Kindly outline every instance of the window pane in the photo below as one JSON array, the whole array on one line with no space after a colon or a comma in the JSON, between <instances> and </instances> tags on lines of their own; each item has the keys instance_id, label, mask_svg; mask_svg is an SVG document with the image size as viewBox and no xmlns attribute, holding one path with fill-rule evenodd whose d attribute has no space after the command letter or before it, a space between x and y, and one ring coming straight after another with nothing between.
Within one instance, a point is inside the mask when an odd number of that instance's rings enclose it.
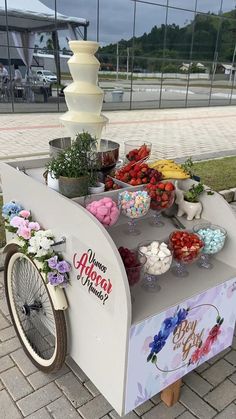
<instances>
[{"instance_id":1,"label":"window pane","mask_svg":"<svg viewBox=\"0 0 236 419\"><path fill-rule=\"evenodd\" d=\"M162 67L162 58L158 58L154 59L150 58L143 58L135 57L134 62L133 84L132 87L132 109L153 108L158 108L159 106L161 85L162 75L161 71Z\"/></svg>"},{"instance_id":2,"label":"window pane","mask_svg":"<svg viewBox=\"0 0 236 419\"><path fill-rule=\"evenodd\" d=\"M57 99L57 92L55 64L54 55L38 57L36 62L33 58L33 61L30 72L27 72L27 68L21 58L23 51L19 48L10 47L11 70L12 78L8 85L8 92L10 99L14 101L14 109L18 112L35 112L54 111L58 110ZM51 70L53 74L50 76L44 73L43 69ZM26 50L28 55L32 54L35 50ZM36 74L41 69L43 74Z\"/></svg>"},{"instance_id":3,"label":"window pane","mask_svg":"<svg viewBox=\"0 0 236 419\"><path fill-rule=\"evenodd\" d=\"M9 58L8 54L7 41L7 35L6 18L5 5L2 5L3 8L0 11L0 65L0 113L5 112L12 112L12 106L10 98L8 86L9 82L8 81L10 77Z\"/></svg>"},{"instance_id":4,"label":"window pane","mask_svg":"<svg viewBox=\"0 0 236 419\"><path fill-rule=\"evenodd\" d=\"M133 31L133 24L134 6L132 2L125 0L119 0L117 3L117 0L100 0L100 17L99 32L100 42L102 46L105 45L118 42L122 40L128 40L132 37Z\"/></svg>"},{"instance_id":5,"label":"window pane","mask_svg":"<svg viewBox=\"0 0 236 419\"><path fill-rule=\"evenodd\" d=\"M188 77L190 63L188 62L183 63L182 61L176 60L165 60L165 61L162 67L162 86L161 103L161 107L184 107L186 102L187 95Z\"/></svg>"},{"instance_id":6,"label":"window pane","mask_svg":"<svg viewBox=\"0 0 236 419\"><path fill-rule=\"evenodd\" d=\"M194 69L198 69L199 72L193 72L192 70L189 76L189 82L187 102L187 106L208 106L209 104L211 85L211 80L212 62L203 61L200 63L197 61L192 61L192 65ZM201 64L201 66L198 65ZM193 70L196 71L198 70Z\"/></svg>"},{"instance_id":7,"label":"window pane","mask_svg":"<svg viewBox=\"0 0 236 419\"><path fill-rule=\"evenodd\" d=\"M224 13L227 12L234 11L234 13L232 13L232 17L236 17L235 16L236 0L223 0L222 12Z\"/></svg>"},{"instance_id":8,"label":"window pane","mask_svg":"<svg viewBox=\"0 0 236 419\"><path fill-rule=\"evenodd\" d=\"M193 55L192 55L195 60L213 60L215 52L217 36L218 29L220 24L220 17L216 16L209 15L197 14L195 21L194 35L193 50Z\"/></svg>"},{"instance_id":9,"label":"window pane","mask_svg":"<svg viewBox=\"0 0 236 419\"><path fill-rule=\"evenodd\" d=\"M132 108L139 108L143 107L148 108L152 108L159 107L160 90L161 82L161 73L163 52L163 48L165 33L165 25L167 8L151 4L137 3L135 29L134 56L134 72L133 77Z\"/></svg>"},{"instance_id":10,"label":"window pane","mask_svg":"<svg viewBox=\"0 0 236 419\"><path fill-rule=\"evenodd\" d=\"M220 10L221 2L221 0L198 0L197 3L197 11L203 12L206 13L211 13L218 14Z\"/></svg>"},{"instance_id":11,"label":"window pane","mask_svg":"<svg viewBox=\"0 0 236 419\"><path fill-rule=\"evenodd\" d=\"M189 59L192 37L192 23L194 19L194 14L195 13L181 10L169 9L168 12L167 26L166 37L165 56L169 58L179 59L177 58Z\"/></svg>"},{"instance_id":12,"label":"window pane","mask_svg":"<svg viewBox=\"0 0 236 419\"><path fill-rule=\"evenodd\" d=\"M180 8L193 11L195 10L195 6L196 0L169 0L169 1L168 5L173 7Z\"/></svg>"},{"instance_id":13,"label":"window pane","mask_svg":"<svg viewBox=\"0 0 236 419\"><path fill-rule=\"evenodd\" d=\"M224 62L231 62L233 57L234 49L236 41L236 19L222 19L222 22L219 36L218 51L218 60Z\"/></svg>"}]
</instances>

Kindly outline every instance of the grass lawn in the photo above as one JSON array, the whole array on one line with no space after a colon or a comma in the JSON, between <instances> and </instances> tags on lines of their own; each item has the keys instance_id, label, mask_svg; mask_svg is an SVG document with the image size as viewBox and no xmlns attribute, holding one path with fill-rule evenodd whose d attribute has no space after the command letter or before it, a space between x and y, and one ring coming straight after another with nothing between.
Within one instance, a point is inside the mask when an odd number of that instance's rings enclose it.
<instances>
[{"instance_id":1,"label":"grass lawn","mask_svg":"<svg viewBox=\"0 0 236 419\"><path fill-rule=\"evenodd\" d=\"M218 191L231 188L236 187L236 156L228 157L220 159L210 160L197 163L194 163L194 174L200 176L203 183L208 186L213 190Z\"/></svg>"},{"instance_id":2,"label":"grass lawn","mask_svg":"<svg viewBox=\"0 0 236 419\"><path fill-rule=\"evenodd\" d=\"M3 220L1 216L2 210L1 212L3 201L2 197L0 195L0 248L4 246L5 244L5 235L4 224Z\"/></svg>"}]
</instances>

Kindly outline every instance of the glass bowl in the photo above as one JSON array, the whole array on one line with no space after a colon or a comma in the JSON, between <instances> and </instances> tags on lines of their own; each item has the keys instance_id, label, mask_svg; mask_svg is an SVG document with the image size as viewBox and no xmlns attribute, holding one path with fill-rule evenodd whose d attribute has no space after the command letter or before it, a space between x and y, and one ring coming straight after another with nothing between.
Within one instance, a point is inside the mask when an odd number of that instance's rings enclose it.
<instances>
[{"instance_id":1,"label":"glass bowl","mask_svg":"<svg viewBox=\"0 0 236 419\"><path fill-rule=\"evenodd\" d=\"M181 277L185 277L189 274L185 265L193 263L198 260L201 254L204 244L199 235L191 231L185 230L176 230L170 234L169 239L169 245L173 252L173 258L175 259L176 265L172 269L172 273L176 276Z\"/></svg>"},{"instance_id":2,"label":"glass bowl","mask_svg":"<svg viewBox=\"0 0 236 419\"><path fill-rule=\"evenodd\" d=\"M198 264L201 268L210 269L213 267L213 263L210 260L211 255L213 255L219 252L223 249L227 235L226 230L222 227L209 223L203 223L194 226L193 231L199 235L203 241L204 245L201 256L199 260Z\"/></svg>"},{"instance_id":3,"label":"glass bowl","mask_svg":"<svg viewBox=\"0 0 236 419\"><path fill-rule=\"evenodd\" d=\"M131 220L128 223L128 229L124 232L131 235L137 235L141 233L137 228L135 220L142 217L146 215L150 207L150 197L146 191L136 191L130 192L132 191L127 191L120 192L118 198L118 206L121 212Z\"/></svg>"},{"instance_id":4,"label":"glass bowl","mask_svg":"<svg viewBox=\"0 0 236 419\"><path fill-rule=\"evenodd\" d=\"M150 156L151 155L152 143L147 141L139 140L132 140L130 141L126 141L124 144L124 149L126 161L127 162L131 161L136 162L143 161L147 160Z\"/></svg>"},{"instance_id":5,"label":"glass bowl","mask_svg":"<svg viewBox=\"0 0 236 419\"><path fill-rule=\"evenodd\" d=\"M84 201L84 205L88 212L89 211L94 217L98 218L97 219L104 227L108 228L115 224L117 222L120 215L120 210L116 202L111 199L110 197L106 197L102 198L99 200L92 200L91 196L87 196Z\"/></svg>"},{"instance_id":6,"label":"glass bowl","mask_svg":"<svg viewBox=\"0 0 236 419\"><path fill-rule=\"evenodd\" d=\"M165 224L164 222L160 220L161 214L161 212L165 210L170 208L174 203L175 201L175 188L174 184L171 183L173 182L166 182L160 181L157 185L148 184L145 189L148 193L151 199L150 206L151 209L154 210L154 214L151 221L150 225L157 227L161 227ZM174 189L172 190L168 190L162 189L164 185L171 185Z\"/></svg>"},{"instance_id":7,"label":"glass bowl","mask_svg":"<svg viewBox=\"0 0 236 419\"><path fill-rule=\"evenodd\" d=\"M122 247L118 249L124 265L126 272L130 288L131 288L138 283L143 276L144 268L147 259L144 255L140 254L137 249L132 250ZM131 293L131 297L133 303L134 302L134 298ZM129 266L129 265L133 265L134 266Z\"/></svg>"},{"instance_id":8,"label":"glass bowl","mask_svg":"<svg viewBox=\"0 0 236 419\"><path fill-rule=\"evenodd\" d=\"M172 255L172 251L166 242L148 241L150 242L143 242L138 245L138 247L140 254L146 257L146 262L144 266L144 280L142 284L142 288L146 291L151 292L158 292L161 288L158 282L158 277L163 274L167 272L170 268L172 263L173 256Z\"/></svg>"}]
</instances>

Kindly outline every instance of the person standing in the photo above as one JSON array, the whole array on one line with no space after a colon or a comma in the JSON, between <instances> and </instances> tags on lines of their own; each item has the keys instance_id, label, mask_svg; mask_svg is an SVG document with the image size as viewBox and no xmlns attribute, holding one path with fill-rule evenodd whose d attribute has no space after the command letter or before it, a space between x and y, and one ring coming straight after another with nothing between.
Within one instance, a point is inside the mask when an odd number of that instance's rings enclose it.
<instances>
[{"instance_id":1,"label":"person standing","mask_svg":"<svg viewBox=\"0 0 236 419\"><path fill-rule=\"evenodd\" d=\"M14 64L14 76L13 81L15 85L23 83L22 82L22 75L19 69L18 65Z\"/></svg>"},{"instance_id":2,"label":"person standing","mask_svg":"<svg viewBox=\"0 0 236 419\"><path fill-rule=\"evenodd\" d=\"M0 76L2 79L3 84L8 78L8 71L1 62L0 65Z\"/></svg>"}]
</instances>

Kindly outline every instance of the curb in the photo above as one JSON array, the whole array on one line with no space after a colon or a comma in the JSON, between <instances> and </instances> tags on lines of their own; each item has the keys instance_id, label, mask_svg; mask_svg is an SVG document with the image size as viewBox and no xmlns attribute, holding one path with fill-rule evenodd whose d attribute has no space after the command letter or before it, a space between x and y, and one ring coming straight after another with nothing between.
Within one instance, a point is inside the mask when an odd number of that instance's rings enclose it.
<instances>
[{"instance_id":1,"label":"curb","mask_svg":"<svg viewBox=\"0 0 236 419\"><path fill-rule=\"evenodd\" d=\"M232 202L236 201L236 188L231 188L227 190L223 190L218 192L228 203L232 203Z\"/></svg>"}]
</instances>

